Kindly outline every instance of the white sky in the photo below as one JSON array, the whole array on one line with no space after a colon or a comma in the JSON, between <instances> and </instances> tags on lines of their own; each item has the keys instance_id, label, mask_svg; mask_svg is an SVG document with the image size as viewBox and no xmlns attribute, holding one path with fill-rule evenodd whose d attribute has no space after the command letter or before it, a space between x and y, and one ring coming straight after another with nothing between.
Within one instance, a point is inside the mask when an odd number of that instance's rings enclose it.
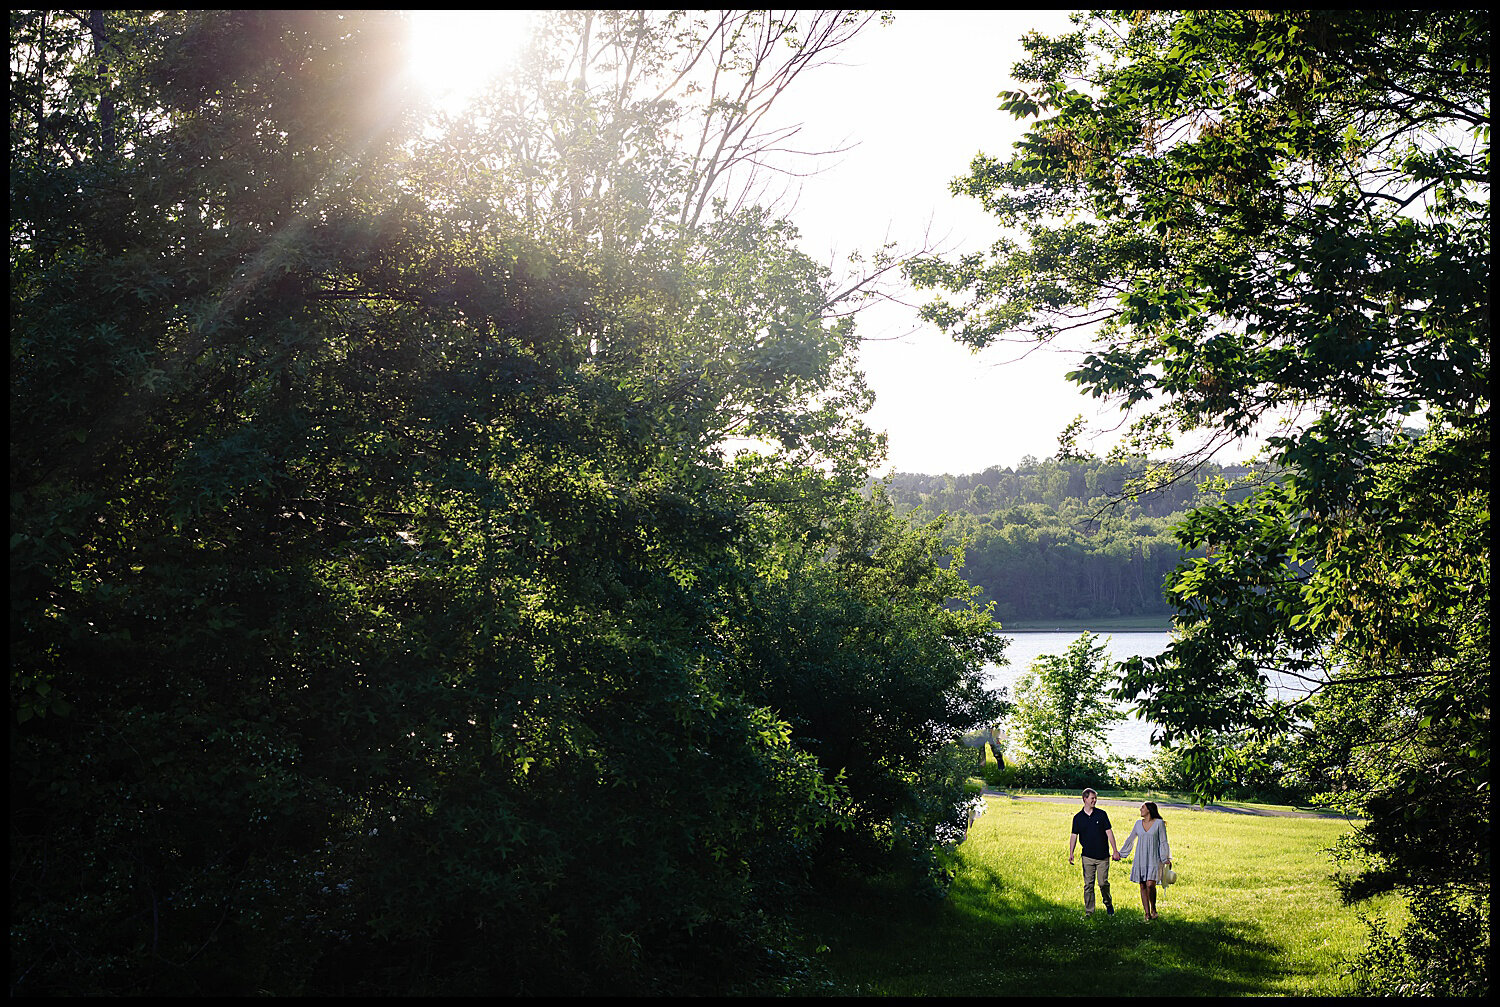
<instances>
[{"instance_id":1,"label":"white sky","mask_svg":"<svg viewBox=\"0 0 1500 1007\"><path fill-rule=\"evenodd\" d=\"M1051 35L1071 28L1067 11L900 11L889 26L871 25L846 47L840 65L822 67L798 81L801 91L788 91L785 118L804 122L807 144L859 143L817 175L806 179L791 217L802 229L806 251L823 261L894 240L904 248L920 246L926 233L950 251L984 249L1000 231L973 199L950 196L948 186L978 152L1004 156L1025 125L997 109L999 91L1016 88L1009 71L1022 54L1019 38L1033 28ZM869 420L889 435L888 469L934 473L978 472L992 465L1014 466L1027 454L1042 458L1056 453L1058 432L1077 414L1096 421L1099 404L1063 378L1077 358L1042 349L1017 362L1015 347L995 346L976 355L916 319L915 311L889 305L867 310L859 319L863 368L878 400Z\"/></svg>"}]
</instances>

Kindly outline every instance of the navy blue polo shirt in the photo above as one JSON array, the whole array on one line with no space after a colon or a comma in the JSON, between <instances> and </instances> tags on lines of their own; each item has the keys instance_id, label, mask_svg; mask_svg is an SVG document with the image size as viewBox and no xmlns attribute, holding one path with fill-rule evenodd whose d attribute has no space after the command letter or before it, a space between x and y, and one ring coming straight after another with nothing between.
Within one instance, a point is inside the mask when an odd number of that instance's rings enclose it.
<instances>
[{"instance_id":1,"label":"navy blue polo shirt","mask_svg":"<svg viewBox=\"0 0 1500 1007\"><path fill-rule=\"evenodd\" d=\"M1072 832L1078 836L1081 850L1083 855L1093 859L1108 859L1111 855L1108 845L1106 834L1112 827L1109 817L1103 809L1097 806L1091 815L1081 810L1073 816Z\"/></svg>"}]
</instances>

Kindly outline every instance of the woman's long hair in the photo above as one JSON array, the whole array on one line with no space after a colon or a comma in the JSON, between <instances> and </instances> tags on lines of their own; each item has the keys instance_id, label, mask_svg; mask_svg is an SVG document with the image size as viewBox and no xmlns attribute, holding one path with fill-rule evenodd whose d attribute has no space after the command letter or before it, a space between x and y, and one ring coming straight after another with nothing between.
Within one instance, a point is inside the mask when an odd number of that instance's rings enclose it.
<instances>
[{"instance_id":1,"label":"woman's long hair","mask_svg":"<svg viewBox=\"0 0 1500 1007\"><path fill-rule=\"evenodd\" d=\"M1157 806L1154 802L1146 801L1148 802L1143 802L1145 807L1148 809L1151 819L1159 821L1164 821L1160 815Z\"/></svg>"}]
</instances>

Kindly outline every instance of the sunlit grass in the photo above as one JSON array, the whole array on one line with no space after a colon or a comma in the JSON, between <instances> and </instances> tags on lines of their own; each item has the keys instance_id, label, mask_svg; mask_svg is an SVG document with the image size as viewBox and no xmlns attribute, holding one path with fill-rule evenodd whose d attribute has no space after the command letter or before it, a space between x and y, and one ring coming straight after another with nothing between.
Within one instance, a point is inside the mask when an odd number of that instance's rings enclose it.
<instances>
[{"instance_id":1,"label":"sunlit grass","mask_svg":"<svg viewBox=\"0 0 1500 1007\"><path fill-rule=\"evenodd\" d=\"M1341 965L1364 946L1363 912L1394 913L1394 903L1343 907L1328 877L1331 870L1325 849L1350 826L1341 820L1243 816L1195 811L1164 812L1181 881L1158 895L1161 921L1145 924L1127 860L1111 867L1116 916L1083 919L1080 867L1066 862L1071 806L988 799L988 809L959 848L955 880L947 900L923 902L890 881L850 885L812 917L827 982L818 992L885 995L1343 995L1352 992Z\"/></svg>"}]
</instances>

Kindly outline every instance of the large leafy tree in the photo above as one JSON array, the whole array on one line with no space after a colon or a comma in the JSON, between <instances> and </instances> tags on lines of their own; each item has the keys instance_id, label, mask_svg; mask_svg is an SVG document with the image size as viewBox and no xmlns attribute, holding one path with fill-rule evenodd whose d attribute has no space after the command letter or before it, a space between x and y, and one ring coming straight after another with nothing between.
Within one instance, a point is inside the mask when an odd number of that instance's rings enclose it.
<instances>
[{"instance_id":1,"label":"large leafy tree","mask_svg":"<svg viewBox=\"0 0 1500 1007\"><path fill-rule=\"evenodd\" d=\"M1484 990L1489 865L1489 477L1490 33L1488 11L1098 11L1070 36L1028 39L1029 58L1015 70L1025 89L1004 93L1002 109L1038 119L1007 160L980 156L954 189L975 195L1013 230L986 255L913 265L917 279L950 292L928 315L974 347L1002 338L1048 340L1092 326L1098 340L1072 379L1137 413L1132 447L1161 451L1183 432L1209 433L1212 445L1257 432L1280 479L1240 502L1200 508L1180 528L1183 546L1209 550L1169 580L1180 636L1164 656L1127 670L1121 690L1163 729L1162 740L1188 748L1201 793L1210 796L1246 735L1296 732L1334 800L1368 817L1350 846L1349 895L1399 888L1415 896L1411 947L1455 943L1469 952L1402 958L1403 989L1445 993Z\"/></svg>"},{"instance_id":2,"label":"large leafy tree","mask_svg":"<svg viewBox=\"0 0 1500 1007\"><path fill-rule=\"evenodd\" d=\"M1060 774L1073 767L1098 765L1101 761L1098 747L1105 739L1110 725L1124 718L1110 694L1115 682L1115 663L1107 660L1107 649L1092 633L1084 633L1071 643L1064 655L1041 654L1017 683L1015 712L1012 721L1018 743L1027 752L1029 760Z\"/></svg>"},{"instance_id":3,"label":"large leafy tree","mask_svg":"<svg viewBox=\"0 0 1500 1007\"><path fill-rule=\"evenodd\" d=\"M756 588L745 600L732 631L742 690L759 702L784 714L795 744L814 754L829 775L837 774L848 785L838 832L823 834L822 858L849 857L866 868L888 863L890 852L910 854L929 871L938 870L932 836L952 837L969 770L952 744L956 736L976 724L997 722L1009 706L983 684L983 665L1002 659L1004 646L989 615L973 603L979 591L960 577L961 551L944 546L940 522L912 531L881 492L855 502L832 497L793 526L769 511L758 514L756 535L765 545L755 553Z\"/></svg>"},{"instance_id":4,"label":"large leafy tree","mask_svg":"<svg viewBox=\"0 0 1500 1007\"><path fill-rule=\"evenodd\" d=\"M681 111L663 96L643 103L544 61L548 45L609 62L591 16L563 11L543 26L535 80L501 86L481 132L432 134L403 82L401 18L380 12L17 12L11 18L12 992L28 994L719 992L773 979L787 970L783 916L820 835L853 798L828 745L792 733L796 709L753 687L777 626L744 620L781 597L774 552L803 517L836 522L880 446L856 417L867 395L849 364L851 325L834 321L825 274L795 249L790 228L753 207L714 203L717 188L663 134ZM945 781L921 771L933 747L991 701L973 682L988 621L933 602L934 584L961 592L919 542L869 560L890 581L846 639L846 673L888 665L884 619L898 618L913 663L944 668L917 688L934 711L890 772L940 805ZM607 15L658 72L701 46L693 25ZM798 28L752 20L774 35L762 61L724 55L725 74L745 73L859 26L841 17ZM730 436L763 439L769 456L732 461ZM832 608L863 582L843 581L815 598ZM934 844L942 807L916 843Z\"/></svg>"}]
</instances>

